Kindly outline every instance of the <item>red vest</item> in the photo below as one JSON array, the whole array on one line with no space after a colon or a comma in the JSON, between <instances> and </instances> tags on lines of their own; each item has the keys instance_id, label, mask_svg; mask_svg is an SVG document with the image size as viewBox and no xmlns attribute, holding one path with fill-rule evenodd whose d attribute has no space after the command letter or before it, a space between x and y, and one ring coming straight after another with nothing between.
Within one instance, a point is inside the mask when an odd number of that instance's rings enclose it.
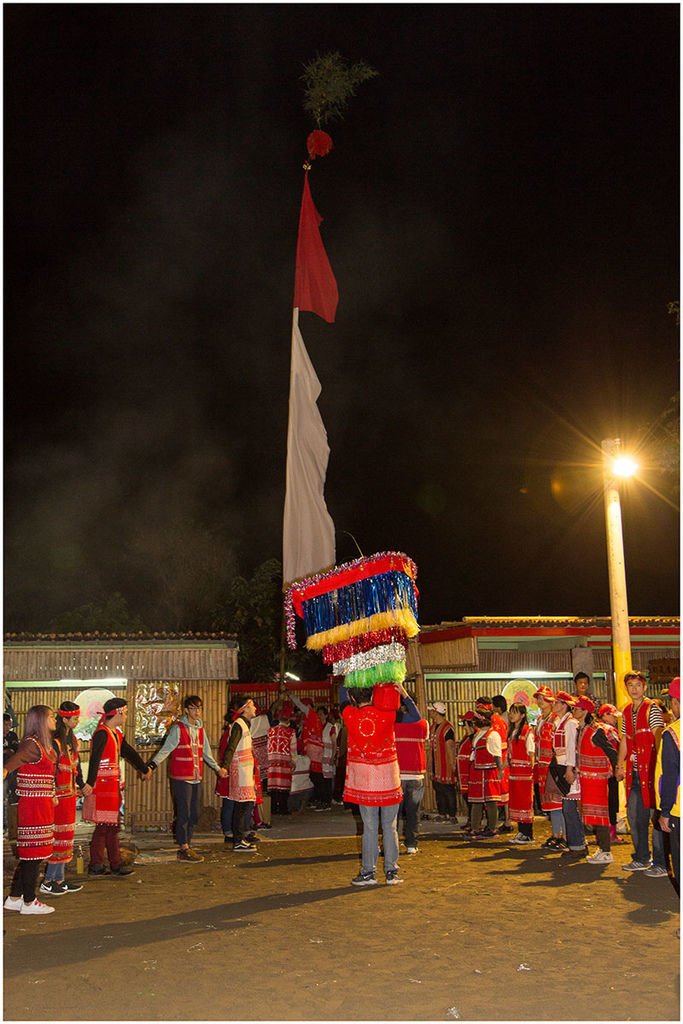
<instances>
[{"instance_id":1,"label":"red vest","mask_svg":"<svg viewBox=\"0 0 683 1024\"><path fill-rule=\"evenodd\" d=\"M565 727L567 722L571 716L571 712L567 712L558 722L553 734L552 741L552 748L560 764L559 757L566 755L566 738Z\"/></svg>"},{"instance_id":2,"label":"red vest","mask_svg":"<svg viewBox=\"0 0 683 1024\"><path fill-rule=\"evenodd\" d=\"M314 708L309 707L303 723L302 734L304 751L310 759L310 772L322 772L323 744L322 736L323 724Z\"/></svg>"},{"instance_id":3,"label":"red vest","mask_svg":"<svg viewBox=\"0 0 683 1024\"><path fill-rule=\"evenodd\" d=\"M534 779L543 793L549 764L552 760L553 748L553 735L558 716L551 712L547 718L538 720L535 731L536 739L536 761L534 769Z\"/></svg>"},{"instance_id":4,"label":"red vest","mask_svg":"<svg viewBox=\"0 0 683 1024\"><path fill-rule=\"evenodd\" d=\"M117 824L121 800L119 759L122 735L119 729L113 730L102 723L95 731L95 735L102 730L107 735L96 777L93 794L84 801L83 820L92 821L98 824Z\"/></svg>"},{"instance_id":5,"label":"red vest","mask_svg":"<svg viewBox=\"0 0 683 1024\"><path fill-rule=\"evenodd\" d=\"M470 756L472 749L472 735L467 735L462 739L457 748L456 762L459 787L462 794L466 796L469 786L470 764Z\"/></svg>"},{"instance_id":6,"label":"red vest","mask_svg":"<svg viewBox=\"0 0 683 1024\"><path fill-rule=\"evenodd\" d=\"M55 781L56 795L60 798L74 796L76 789L75 781L78 767L78 740L74 736L75 750L73 754L68 746L63 747L58 740L59 752Z\"/></svg>"},{"instance_id":7,"label":"red vest","mask_svg":"<svg viewBox=\"0 0 683 1024\"><path fill-rule=\"evenodd\" d=\"M396 747L400 772L405 774L416 775L424 774L426 770L426 758L424 745L428 734L428 724L423 718L416 722L397 722L395 726L395 733Z\"/></svg>"},{"instance_id":8,"label":"red vest","mask_svg":"<svg viewBox=\"0 0 683 1024\"><path fill-rule=\"evenodd\" d=\"M494 769L497 767L493 755L488 751L487 744L487 737L493 729L489 729L480 737L474 743L474 758L473 762L475 769L479 770Z\"/></svg>"},{"instance_id":9,"label":"red vest","mask_svg":"<svg viewBox=\"0 0 683 1024\"><path fill-rule=\"evenodd\" d=\"M389 711L372 705L357 707L348 704L343 710L342 717L347 729L347 761L344 794L345 801L365 806L386 806L401 803L402 793L394 732L395 714L399 704L398 692L392 691L395 695L395 707Z\"/></svg>"},{"instance_id":10,"label":"red vest","mask_svg":"<svg viewBox=\"0 0 683 1024\"><path fill-rule=\"evenodd\" d=\"M500 735L502 747L502 758L504 762L507 749L507 733L508 729L502 716L495 712L493 712L491 720L491 727Z\"/></svg>"},{"instance_id":11,"label":"red vest","mask_svg":"<svg viewBox=\"0 0 683 1024\"><path fill-rule=\"evenodd\" d=\"M196 743L192 743L190 731L183 722L177 720L176 724L179 729L179 743L170 755L169 776L173 779L191 782L203 779L203 763L204 729L201 725L198 730Z\"/></svg>"},{"instance_id":12,"label":"red vest","mask_svg":"<svg viewBox=\"0 0 683 1024\"><path fill-rule=\"evenodd\" d=\"M510 817L513 821L522 822L533 822L533 772L530 758L527 749L527 740L530 730L529 724L524 724L518 737L510 741L508 749L509 777L509 795Z\"/></svg>"},{"instance_id":13,"label":"red vest","mask_svg":"<svg viewBox=\"0 0 683 1024\"><path fill-rule=\"evenodd\" d=\"M608 826L610 824L608 812L608 780L611 773L611 763L603 751L593 743L593 738L597 731L596 725L588 724L581 729L577 746L579 778L581 793L582 815L585 824Z\"/></svg>"},{"instance_id":14,"label":"red vest","mask_svg":"<svg viewBox=\"0 0 683 1024\"><path fill-rule=\"evenodd\" d=\"M596 727L601 729L605 734L611 746L617 751L618 751L620 743L620 737L617 729L609 723L598 720L594 723Z\"/></svg>"},{"instance_id":15,"label":"red vest","mask_svg":"<svg viewBox=\"0 0 683 1024\"><path fill-rule=\"evenodd\" d=\"M451 729L455 735L454 726L447 720L446 720L435 727L431 742L433 754L433 774L434 780L445 783L451 784L455 782L456 764L449 772L446 748L445 734Z\"/></svg>"},{"instance_id":16,"label":"red vest","mask_svg":"<svg viewBox=\"0 0 683 1024\"><path fill-rule=\"evenodd\" d=\"M519 736L513 740L509 745L509 755L510 777L518 779L525 778L532 779L532 767L526 747L527 738L530 730L528 724L523 725Z\"/></svg>"},{"instance_id":17,"label":"red vest","mask_svg":"<svg viewBox=\"0 0 683 1024\"><path fill-rule=\"evenodd\" d=\"M636 713L635 734L633 728L632 703L626 706L623 713L627 747L626 770L626 785L627 795L631 793L634 752L637 756L638 769L643 805L646 809L656 807L654 782L656 761L656 750L654 734L649 726L649 715L652 701L645 697Z\"/></svg>"}]
</instances>

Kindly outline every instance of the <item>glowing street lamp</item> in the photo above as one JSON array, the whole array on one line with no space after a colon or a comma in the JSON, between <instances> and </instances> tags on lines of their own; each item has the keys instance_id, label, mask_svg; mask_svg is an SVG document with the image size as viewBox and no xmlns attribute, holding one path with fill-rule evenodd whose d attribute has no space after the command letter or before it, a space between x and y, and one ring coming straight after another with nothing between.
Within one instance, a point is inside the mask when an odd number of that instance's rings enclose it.
<instances>
[{"instance_id":1,"label":"glowing street lamp","mask_svg":"<svg viewBox=\"0 0 683 1024\"><path fill-rule=\"evenodd\" d=\"M621 507L617 478L625 479L634 475L638 468L637 462L622 452L620 438L602 440L605 513L609 580L613 662L616 704L621 710L629 699L624 686L624 676L632 667L627 598Z\"/></svg>"}]
</instances>

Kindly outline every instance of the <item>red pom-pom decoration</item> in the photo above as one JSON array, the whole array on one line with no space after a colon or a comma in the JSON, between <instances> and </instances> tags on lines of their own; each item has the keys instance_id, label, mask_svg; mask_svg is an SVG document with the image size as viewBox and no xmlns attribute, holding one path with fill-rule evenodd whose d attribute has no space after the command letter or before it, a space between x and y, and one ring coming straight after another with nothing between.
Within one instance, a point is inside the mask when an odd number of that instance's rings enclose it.
<instances>
[{"instance_id":1,"label":"red pom-pom decoration","mask_svg":"<svg viewBox=\"0 0 683 1024\"><path fill-rule=\"evenodd\" d=\"M310 159L315 159L316 156L324 156L328 154L334 146L330 135L323 131L316 129L310 133L307 139L307 148Z\"/></svg>"}]
</instances>

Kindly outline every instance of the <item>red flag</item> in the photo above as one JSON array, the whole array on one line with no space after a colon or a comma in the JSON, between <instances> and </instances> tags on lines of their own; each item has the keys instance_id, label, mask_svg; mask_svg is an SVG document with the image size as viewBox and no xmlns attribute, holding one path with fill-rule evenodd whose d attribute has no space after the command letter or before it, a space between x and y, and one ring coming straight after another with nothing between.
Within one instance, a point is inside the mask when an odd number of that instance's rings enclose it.
<instances>
[{"instance_id":1,"label":"red flag","mask_svg":"<svg viewBox=\"0 0 683 1024\"><path fill-rule=\"evenodd\" d=\"M299 310L314 312L329 323L334 322L338 300L337 284L324 248L319 229L322 220L313 203L306 172L303 189L297 246L294 304Z\"/></svg>"}]
</instances>

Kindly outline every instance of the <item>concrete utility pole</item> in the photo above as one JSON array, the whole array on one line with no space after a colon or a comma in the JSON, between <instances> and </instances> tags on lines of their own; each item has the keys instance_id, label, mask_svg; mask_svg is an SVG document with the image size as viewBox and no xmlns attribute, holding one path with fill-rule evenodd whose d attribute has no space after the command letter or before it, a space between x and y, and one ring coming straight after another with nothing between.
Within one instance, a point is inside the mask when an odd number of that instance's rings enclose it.
<instances>
[{"instance_id":1,"label":"concrete utility pole","mask_svg":"<svg viewBox=\"0 0 683 1024\"><path fill-rule=\"evenodd\" d=\"M624 675L632 669L622 523L620 496L617 480L617 475L628 476L635 470L635 463L631 472L615 471L615 461L622 456L620 438L602 440L605 514L608 562L615 701L618 708L622 709L629 700L624 684Z\"/></svg>"}]
</instances>

